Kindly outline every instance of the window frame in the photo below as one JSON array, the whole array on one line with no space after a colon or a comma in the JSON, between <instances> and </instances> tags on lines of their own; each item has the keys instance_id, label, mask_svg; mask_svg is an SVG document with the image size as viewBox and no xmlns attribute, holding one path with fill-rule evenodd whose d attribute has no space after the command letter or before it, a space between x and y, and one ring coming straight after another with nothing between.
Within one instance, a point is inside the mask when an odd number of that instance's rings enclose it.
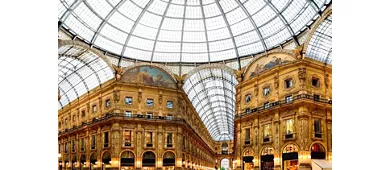
<instances>
[{"instance_id":1,"label":"window frame","mask_svg":"<svg viewBox=\"0 0 390 170\"><path fill-rule=\"evenodd\" d=\"M127 105L132 105L133 103L133 97L126 96L124 100L124 103ZM131 100L128 104L127 99Z\"/></svg>"}]
</instances>

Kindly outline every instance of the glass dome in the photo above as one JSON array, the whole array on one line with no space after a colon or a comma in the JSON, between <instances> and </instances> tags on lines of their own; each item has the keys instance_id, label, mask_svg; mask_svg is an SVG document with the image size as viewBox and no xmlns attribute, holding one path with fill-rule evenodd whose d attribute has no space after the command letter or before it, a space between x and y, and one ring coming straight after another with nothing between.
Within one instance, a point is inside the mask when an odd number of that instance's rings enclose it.
<instances>
[{"instance_id":1,"label":"glass dome","mask_svg":"<svg viewBox=\"0 0 390 170\"><path fill-rule=\"evenodd\" d=\"M86 42L118 56L142 61L188 63L213 62L227 60L258 53L271 49L291 39L296 41L296 36L310 25L326 7L330 0L315 0L311 1L303 0L60 0L58 8L59 27L63 27Z\"/></svg>"}]
</instances>

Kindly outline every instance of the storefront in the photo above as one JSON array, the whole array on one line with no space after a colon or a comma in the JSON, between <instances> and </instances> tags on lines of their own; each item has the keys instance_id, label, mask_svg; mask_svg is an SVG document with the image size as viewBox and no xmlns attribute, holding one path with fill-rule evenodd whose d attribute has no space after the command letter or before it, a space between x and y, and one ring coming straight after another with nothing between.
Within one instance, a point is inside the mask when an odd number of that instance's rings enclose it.
<instances>
[{"instance_id":1,"label":"storefront","mask_svg":"<svg viewBox=\"0 0 390 170\"><path fill-rule=\"evenodd\" d=\"M253 161L254 157L254 153L253 149L249 148L247 149L243 152L242 162L243 170L253 170L254 168L254 163Z\"/></svg>"},{"instance_id":2,"label":"storefront","mask_svg":"<svg viewBox=\"0 0 390 170\"><path fill-rule=\"evenodd\" d=\"M274 149L271 147L265 147L261 152L261 158L260 156L261 164L261 170L273 170L274 168Z\"/></svg>"},{"instance_id":3,"label":"storefront","mask_svg":"<svg viewBox=\"0 0 390 170\"><path fill-rule=\"evenodd\" d=\"M173 152L165 152L163 156L163 170L174 170L175 168L175 156Z\"/></svg>"},{"instance_id":4,"label":"storefront","mask_svg":"<svg viewBox=\"0 0 390 170\"><path fill-rule=\"evenodd\" d=\"M318 143L314 143L311 148L311 159L326 159L326 153L325 148L322 144Z\"/></svg>"},{"instance_id":5,"label":"storefront","mask_svg":"<svg viewBox=\"0 0 390 170\"><path fill-rule=\"evenodd\" d=\"M77 170L77 155L73 155L72 158L72 160L71 163L72 161L71 166L71 170Z\"/></svg>"},{"instance_id":6,"label":"storefront","mask_svg":"<svg viewBox=\"0 0 390 170\"><path fill-rule=\"evenodd\" d=\"M86 157L83 153L80 157L80 162L79 169L82 170L88 170L88 167L86 165Z\"/></svg>"},{"instance_id":7,"label":"storefront","mask_svg":"<svg viewBox=\"0 0 390 170\"><path fill-rule=\"evenodd\" d=\"M101 166L102 170L111 170L111 155L109 151L106 151L102 156L102 162Z\"/></svg>"},{"instance_id":8,"label":"storefront","mask_svg":"<svg viewBox=\"0 0 390 170\"><path fill-rule=\"evenodd\" d=\"M120 162L120 170L134 170L135 168L134 169L135 158L134 154L130 151L124 151L123 153L122 151Z\"/></svg>"},{"instance_id":9,"label":"storefront","mask_svg":"<svg viewBox=\"0 0 390 170\"><path fill-rule=\"evenodd\" d=\"M156 158L154 153L150 151L148 151L144 153L142 159L142 170L152 170L156 169Z\"/></svg>"},{"instance_id":10,"label":"storefront","mask_svg":"<svg viewBox=\"0 0 390 170\"><path fill-rule=\"evenodd\" d=\"M67 167L69 167L69 159L67 155L64 160L64 164L65 164L63 167L64 170L68 170L71 169Z\"/></svg>"},{"instance_id":11,"label":"storefront","mask_svg":"<svg viewBox=\"0 0 390 170\"><path fill-rule=\"evenodd\" d=\"M97 164L97 154L96 153L92 153L90 157L90 161L89 168L91 170L97 170L98 169Z\"/></svg>"},{"instance_id":12,"label":"storefront","mask_svg":"<svg viewBox=\"0 0 390 170\"><path fill-rule=\"evenodd\" d=\"M282 158L282 163L283 161L282 168L284 170L297 170L298 168L298 147L294 144L289 144L283 149Z\"/></svg>"}]
</instances>

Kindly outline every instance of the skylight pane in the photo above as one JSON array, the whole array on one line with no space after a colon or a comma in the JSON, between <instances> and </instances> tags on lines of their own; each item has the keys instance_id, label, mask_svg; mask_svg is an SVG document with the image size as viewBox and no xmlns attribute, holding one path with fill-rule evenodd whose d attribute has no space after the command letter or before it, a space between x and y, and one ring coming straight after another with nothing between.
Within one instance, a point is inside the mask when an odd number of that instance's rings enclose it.
<instances>
[{"instance_id":1,"label":"skylight pane","mask_svg":"<svg viewBox=\"0 0 390 170\"><path fill-rule=\"evenodd\" d=\"M233 49L229 50L217 52L210 53L210 60L213 61L217 61L221 60L230 59L236 57L235 51L236 50Z\"/></svg>"},{"instance_id":2,"label":"skylight pane","mask_svg":"<svg viewBox=\"0 0 390 170\"><path fill-rule=\"evenodd\" d=\"M158 40L167 41L175 41L180 42L181 38L181 31L170 31L160 30L159 37L158 35Z\"/></svg>"},{"instance_id":3,"label":"skylight pane","mask_svg":"<svg viewBox=\"0 0 390 170\"><path fill-rule=\"evenodd\" d=\"M207 52L207 44L205 43L183 43L182 51L185 53L203 53Z\"/></svg>"},{"instance_id":4,"label":"skylight pane","mask_svg":"<svg viewBox=\"0 0 390 170\"><path fill-rule=\"evenodd\" d=\"M180 53L162 53L156 52L153 57L153 61L160 62L174 62L180 60Z\"/></svg>"},{"instance_id":5,"label":"skylight pane","mask_svg":"<svg viewBox=\"0 0 390 170\"><path fill-rule=\"evenodd\" d=\"M102 29L100 33L106 37L110 37L110 39L119 43L123 45L125 43L127 36L127 34L115 28L108 24L105 24L105 25Z\"/></svg>"},{"instance_id":6,"label":"skylight pane","mask_svg":"<svg viewBox=\"0 0 390 170\"><path fill-rule=\"evenodd\" d=\"M186 7L185 18L202 18L202 16L201 7L197 6L188 6Z\"/></svg>"},{"instance_id":7,"label":"skylight pane","mask_svg":"<svg viewBox=\"0 0 390 170\"><path fill-rule=\"evenodd\" d=\"M110 40L107 39L101 36L98 36L95 42L95 44L102 48L104 48L104 49L112 52L116 54L120 55L122 50L123 46L122 44L119 44Z\"/></svg>"},{"instance_id":8,"label":"skylight pane","mask_svg":"<svg viewBox=\"0 0 390 170\"><path fill-rule=\"evenodd\" d=\"M183 42L206 42L206 37L205 32L183 32Z\"/></svg>"},{"instance_id":9,"label":"skylight pane","mask_svg":"<svg viewBox=\"0 0 390 170\"><path fill-rule=\"evenodd\" d=\"M177 5L171 4L168 9L167 14L166 12L166 16L173 17L183 18L184 12L184 6L180 5Z\"/></svg>"},{"instance_id":10,"label":"skylight pane","mask_svg":"<svg viewBox=\"0 0 390 170\"><path fill-rule=\"evenodd\" d=\"M136 47L134 48L150 51L152 51L153 47L154 41L149 40L133 36L131 36L129 41L127 45L127 46L132 47Z\"/></svg>"},{"instance_id":11,"label":"skylight pane","mask_svg":"<svg viewBox=\"0 0 390 170\"><path fill-rule=\"evenodd\" d=\"M254 29L253 25L252 24L249 20L250 19L246 19L236 24L231 26L231 28L233 36L235 36L249 31Z\"/></svg>"},{"instance_id":12,"label":"skylight pane","mask_svg":"<svg viewBox=\"0 0 390 170\"><path fill-rule=\"evenodd\" d=\"M178 43L174 43L162 42L157 41L156 44L155 51L162 52L180 52L180 45L182 44Z\"/></svg>"},{"instance_id":13,"label":"skylight pane","mask_svg":"<svg viewBox=\"0 0 390 170\"><path fill-rule=\"evenodd\" d=\"M68 15L70 16L65 20L65 24L72 29L75 33L79 35L83 38L88 41L92 41L91 40L94 34L94 32L92 31L72 15Z\"/></svg>"},{"instance_id":14,"label":"skylight pane","mask_svg":"<svg viewBox=\"0 0 390 170\"><path fill-rule=\"evenodd\" d=\"M225 13L226 13L232 10L237 7L238 7L238 5L235 0L220 0L220 2L219 2L224 12Z\"/></svg>"},{"instance_id":15,"label":"skylight pane","mask_svg":"<svg viewBox=\"0 0 390 170\"><path fill-rule=\"evenodd\" d=\"M213 4L205 5L203 7L204 13L206 18L208 18L221 15L221 13L217 5L215 4L217 3L211 3Z\"/></svg>"},{"instance_id":16,"label":"skylight pane","mask_svg":"<svg viewBox=\"0 0 390 170\"><path fill-rule=\"evenodd\" d=\"M154 40L155 39L156 39L158 29L152 28L139 24L137 25L136 26L133 34L142 37Z\"/></svg>"},{"instance_id":17,"label":"skylight pane","mask_svg":"<svg viewBox=\"0 0 390 170\"><path fill-rule=\"evenodd\" d=\"M105 18L106 18L106 17L113 8L108 4L106 0L86 0L86 3L89 4L92 9L96 12L97 12L100 17Z\"/></svg>"},{"instance_id":18,"label":"skylight pane","mask_svg":"<svg viewBox=\"0 0 390 170\"><path fill-rule=\"evenodd\" d=\"M237 46L240 46L252 43L253 42L258 41L260 40L259 36L256 31L251 31L251 32L235 37L235 41Z\"/></svg>"},{"instance_id":19,"label":"skylight pane","mask_svg":"<svg viewBox=\"0 0 390 170\"><path fill-rule=\"evenodd\" d=\"M212 52L217 51L221 51L226 49L230 49L234 47L232 39L226 39L228 40L224 40L213 42L208 43L210 44L210 51Z\"/></svg>"},{"instance_id":20,"label":"skylight pane","mask_svg":"<svg viewBox=\"0 0 390 170\"><path fill-rule=\"evenodd\" d=\"M267 4L263 1L265 0L248 0L248 1L244 3L244 7L246 8L250 15L252 15L257 12Z\"/></svg>"},{"instance_id":21,"label":"skylight pane","mask_svg":"<svg viewBox=\"0 0 390 170\"><path fill-rule=\"evenodd\" d=\"M224 28L219 29L210 31L207 32L208 37L208 41L213 41L223 39L230 38L230 34L228 29L226 27Z\"/></svg>"},{"instance_id":22,"label":"skylight pane","mask_svg":"<svg viewBox=\"0 0 390 170\"><path fill-rule=\"evenodd\" d=\"M204 20L206 21L206 26L207 30L212 30L221 28L226 27L226 25L224 21L222 16L217 16L219 17L216 17Z\"/></svg>"},{"instance_id":23,"label":"skylight pane","mask_svg":"<svg viewBox=\"0 0 390 170\"><path fill-rule=\"evenodd\" d=\"M189 31L204 31L204 25L203 20L185 20L184 25L184 30Z\"/></svg>"},{"instance_id":24,"label":"skylight pane","mask_svg":"<svg viewBox=\"0 0 390 170\"><path fill-rule=\"evenodd\" d=\"M145 12L140 21L141 24L154 28L158 29L161 21L162 19L162 17L151 13L149 12Z\"/></svg>"},{"instance_id":25,"label":"skylight pane","mask_svg":"<svg viewBox=\"0 0 390 170\"><path fill-rule=\"evenodd\" d=\"M129 57L131 58L143 60L150 61L152 53L152 52L145 51L132 48L128 48L128 46L125 50L124 55Z\"/></svg>"},{"instance_id":26,"label":"skylight pane","mask_svg":"<svg viewBox=\"0 0 390 170\"><path fill-rule=\"evenodd\" d=\"M148 11L161 15L163 15L165 10L166 10L168 4L160 0L154 0L151 4L149 8L148 7Z\"/></svg>"},{"instance_id":27,"label":"skylight pane","mask_svg":"<svg viewBox=\"0 0 390 170\"><path fill-rule=\"evenodd\" d=\"M119 11L127 17L134 21L136 21L142 11L142 9L138 7L130 1L126 0L118 9Z\"/></svg>"},{"instance_id":28,"label":"skylight pane","mask_svg":"<svg viewBox=\"0 0 390 170\"><path fill-rule=\"evenodd\" d=\"M206 62L210 61L208 59L208 54L206 53L199 53L195 54L189 53L184 53L183 51L182 56L182 60L180 61L185 62Z\"/></svg>"},{"instance_id":29,"label":"skylight pane","mask_svg":"<svg viewBox=\"0 0 390 170\"><path fill-rule=\"evenodd\" d=\"M121 14L118 12L114 12L112 16L108 21L108 23L109 23L116 26L121 30L127 33L129 33L134 24L134 22L129 19L125 17Z\"/></svg>"},{"instance_id":30,"label":"skylight pane","mask_svg":"<svg viewBox=\"0 0 390 170\"><path fill-rule=\"evenodd\" d=\"M247 17L243 10L241 9L243 8L236 8L236 9L226 14L226 17L229 24L232 25L246 18L247 18Z\"/></svg>"},{"instance_id":31,"label":"skylight pane","mask_svg":"<svg viewBox=\"0 0 390 170\"><path fill-rule=\"evenodd\" d=\"M276 17L276 15L274 11L268 6L265 7L260 11L252 16L253 19L257 26L258 27L259 27L265 24L271 20L272 18Z\"/></svg>"},{"instance_id":32,"label":"skylight pane","mask_svg":"<svg viewBox=\"0 0 390 170\"><path fill-rule=\"evenodd\" d=\"M178 19L164 18L164 19L161 29L168 30L176 30L181 31L182 29L183 19Z\"/></svg>"}]
</instances>

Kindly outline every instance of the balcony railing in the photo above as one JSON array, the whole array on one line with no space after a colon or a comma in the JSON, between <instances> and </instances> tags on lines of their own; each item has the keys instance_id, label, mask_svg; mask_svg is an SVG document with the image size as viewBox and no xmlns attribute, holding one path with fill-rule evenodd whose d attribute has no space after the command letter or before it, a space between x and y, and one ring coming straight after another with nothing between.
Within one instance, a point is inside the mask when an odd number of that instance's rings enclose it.
<instances>
[{"instance_id":1,"label":"balcony railing","mask_svg":"<svg viewBox=\"0 0 390 170\"><path fill-rule=\"evenodd\" d=\"M300 94L292 97L292 99L282 100L267 104L267 106L260 106L256 108L250 108L252 109L247 108L246 111L240 113L234 116L237 118L242 117L240 116L245 116L250 114L259 112L264 110L271 109L278 106L290 104L298 100L307 99L311 100L315 102L323 103L332 105L332 100L325 99L321 98L314 98L314 95Z\"/></svg>"},{"instance_id":2,"label":"balcony railing","mask_svg":"<svg viewBox=\"0 0 390 170\"><path fill-rule=\"evenodd\" d=\"M149 120L158 121L162 120L167 121L181 122L185 122L185 120L181 118L174 118L170 117L168 118L165 116L151 116L136 114L138 115L130 115L123 113L107 113L107 114L101 117L96 117L91 120L92 121L87 122L83 122L81 125L75 126L69 129L65 129L59 132L58 135L62 135L62 134L75 131L82 128L82 127L91 125L96 124L103 121L108 120L112 118L120 118L132 120Z\"/></svg>"}]
</instances>

